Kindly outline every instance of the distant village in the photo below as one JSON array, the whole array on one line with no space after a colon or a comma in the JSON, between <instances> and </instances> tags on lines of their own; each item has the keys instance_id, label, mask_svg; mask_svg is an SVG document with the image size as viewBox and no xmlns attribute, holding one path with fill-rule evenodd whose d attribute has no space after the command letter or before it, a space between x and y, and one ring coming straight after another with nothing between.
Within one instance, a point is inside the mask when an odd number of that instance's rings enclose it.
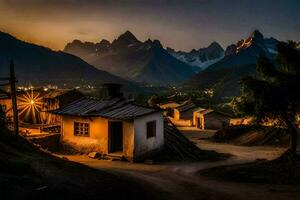
<instances>
[{"instance_id":1,"label":"distant village","mask_svg":"<svg viewBox=\"0 0 300 200\"><path fill-rule=\"evenodd\" d=\"M17 94L17 100L19 120L19 126L21 134L29 139L38 143L47 149L55 149L55 146L62 144L79 152L90 153L121 158L130 161L140 161L149 158L162 150L165 142L164 127L166 119L177 127L189 127L199 130L219 130L226 127L248 123L246 119L236 119L227 113L204 107L197 105L190 100L178 101L169 100L168 102L160 103L153 105L142 105L137 103L133 98L127 97L121 92L122 85L117 84L104 84L101 97L92 97L81 92L79 87L71 89L60 89L56 86L50 85L41 88L29 87L18 87ZM9 127L13 130L13 113L11 97L3 94L0 97L0 103L5 113L8 120ZM89 89L94 89L90 85Z\"/></svg>"}]
</instances>

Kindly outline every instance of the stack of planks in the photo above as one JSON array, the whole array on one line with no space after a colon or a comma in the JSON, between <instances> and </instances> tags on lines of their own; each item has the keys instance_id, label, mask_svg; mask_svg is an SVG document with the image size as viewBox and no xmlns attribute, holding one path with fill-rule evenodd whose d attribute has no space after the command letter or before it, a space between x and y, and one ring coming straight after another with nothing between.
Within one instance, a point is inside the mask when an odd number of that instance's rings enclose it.
<instances>
[{"instance_id":1,"label":"stack of planks","mask_svg":"<svg viewBox=\"0 0 300 200\"><path fill-rule=\"evenodd\" d=\"M220 154L213 151L207 151L199 149L198 147L184 136L168 118L165 118L164 132L165 142L165 146L163 151L161 155L160 154L160 159L165 160L183 160L192 161L209 160L213 160L220 159L223 155Z\"/></svg>"}]
</instances>

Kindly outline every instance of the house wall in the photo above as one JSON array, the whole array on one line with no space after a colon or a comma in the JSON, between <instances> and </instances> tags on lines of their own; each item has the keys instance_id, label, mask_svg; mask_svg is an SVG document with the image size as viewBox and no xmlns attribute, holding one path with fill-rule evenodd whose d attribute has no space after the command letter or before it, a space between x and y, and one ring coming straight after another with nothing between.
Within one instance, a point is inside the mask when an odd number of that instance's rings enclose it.
<instances>
[{"instance_id":1,"label":"house wall","mask_svg":"<svg viewBox=\"0 0 300 200\"><path fill-rule=\"evenodd\" d=\"M125 157L129 160L133 160L134 153L134 149L135 145L134 142L134 135L135 137L134 130L134 125L133 121L123 121L123 153Z\"/></svg>"},{"instance_id":2,"label":"house wall","mask_svg":"<svg viewBox=\"0 0 300 200\"><path fill-rule=\"evenodd\" d=\"M154 153L162 149L164 144L164 122L163 117L161 113L154 113L154 114L141 117L134 120L134 129L135 135L134 142L135 146L134 151L134 159L136 160L140 160L152 155ZM147 122L154 121L152 120L156 120L156 135L155 137L147 138L147 130L146 126Z\"/></svg>"},{"instance_id":3,"label":"house wall","mask_svg":"<svg viewBox=\"0 0 300 200\"><path fill-rule=\"evenodd\" d=\"M193 120L193 112L192 110L188 110L184 112L181 112L180 116L180 120L179 120L182 125L185 126L192 126Z\"/></svg>"},{"instance_id":4,"label":"house wall","mask_svg":"<svg viewBox=\"0 0 300 200\"><path fill-rule=\"evenodd\" d=\"M220 114L216 112L212 112L205 115L204 116L204 129L210 129L217 130L223 128L224 126L228 126L230 122L230 118L227 116Z\"/></svg>"},{"instance_id":5,"label":"house wall","mask_svg":"<svg viewBox=\"0 0 300 200\"><path fill-rule=\"evenodd\" d=\"M181 112L180 116L180 120L188 120L192 121L193 115L193 110L188 110L184 112Z\"/></svg>"},{"instance_id":6,"label":"house wall","mask_svg":"<svg viewBox=\"0 0 300 200\"><path fill-rule=\"evenodd\" d=\"M194 112L193 117L193 125L197 127L199 127L197 123L197 118L200 118L200 120L199 120L201 124L200 127L202 129L211 129L216 130L220 129L224 127L224 125L228 126L230 123L230 118L227 116L220 114L216 112L212 112L204 115L200 112Z\"/></svg>"},{"instance_id":7,"label":"house wall","mask_svg":"<svg viewBox=\"0 0 300 200\"><path fill-rule=\"evenodd\" d=\"M201 127L201 129L205 129L203 128L204 126L204 119L203 115L198 112L194 112L193 115L193 126L200 127ZM199 126L197 123L197 119L200 118L200 121L201 125Z\"/></svg>"},{"instance_id":8,"label":"house wall","mask_svg":"<svg viewBox=\"0 0 300 200\"><path fill-rule=\"evenodd\" d=\"M181 112L176 109L174 109L174 115L173 120L174 118L174 124L176 124L178 126L191 126L192 124L193 113L192 111L182 112Z\"/></svg>"},{"instance_id":9,"label":"house wall","mask_svg":"<svg viewBox=\"0 0 300 200\"><path fill-rule=\"evenodd\" d=\"M104 154L108 154L109 150L109 130L108 123L110 120L99 117L88 118L69 116L62 116L62 141L67 144L80 151L87 152L96 151ZM129 159L129 160L133 158L134 146L134 126L133 121L123 121L123 153L125 157ZM90 123L90 133L89 137L81 136L74 136L74 122ZM111 121L116 121L115 119Z\"/></svg>"},{"instance_id":10,"label":"house wall","mask_svg":"<svg viewBox=\"0 0 300 200\"><path fill-rule=\"evenodd\" d=\"M0 99L0 103L2 107L4 112L6 113L6 117L9 118L13 116L12 104L12 100L10 99Z\"/></svg>"},{"instance_id":11,"label":"house wall","mask_svg":"<svg viewBox=\"0 0 300 200\"><path fill-rule=\"evenodd\" d=\"M180 112L176 109L174 109L174 119L176 120L180 120Z\"/></svg>"},{"instance_id":12,"label":"house wall","mask_svg":"<svg viewBox=\"0 0 300 200\"><path fill-rule=\"evenodd\" d=\"M99 117L89 118L78 117L70 116L63 116L62 127L62 141L68 145L69 145L78 150L81 151L85 152L96 151L107 154L108 152L108 120ZM74 133L74 122L90 123L90 128L89 137L83 136L75 136Z\"/></svg>"}]
</instances>

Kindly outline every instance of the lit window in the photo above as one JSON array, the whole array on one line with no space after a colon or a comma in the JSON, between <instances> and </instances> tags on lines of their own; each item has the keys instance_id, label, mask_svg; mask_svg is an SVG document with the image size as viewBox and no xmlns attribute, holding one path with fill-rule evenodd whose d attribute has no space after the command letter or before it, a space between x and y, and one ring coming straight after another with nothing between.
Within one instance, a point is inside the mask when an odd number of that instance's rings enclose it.
<instances>
[{"instance_id":1,"label":"lit window","mask_svg":"<svg viewBox=\"0 0 300 200\"><path fill-rule=\"evenodd\" d=\"M147 128L147 138L155 137L156 135L156 121L150 121L152 122L147 122L147 126L146 124Z\"/></svg>"},{"instance_id":2,"label":"lit window","mask_svg":"<svg viewBox=\"0 0 300 200\"><path fill-rule=\"evenodd\" d=\"M88 137L89 135L89 124L87 123L74 122L74 135L77 136L84 136Z\"/></svg>"}]
</instances>

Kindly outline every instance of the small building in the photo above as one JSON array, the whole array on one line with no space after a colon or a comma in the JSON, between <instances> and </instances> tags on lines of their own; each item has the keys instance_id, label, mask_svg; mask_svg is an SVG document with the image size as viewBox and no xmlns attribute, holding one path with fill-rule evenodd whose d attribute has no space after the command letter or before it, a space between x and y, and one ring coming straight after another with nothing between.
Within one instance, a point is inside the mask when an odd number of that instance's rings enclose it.
<instances>
[{"instance_id":1,"label":"small building","mask_svg":"<svg viewBox=\"0 0 300 200\"><path fill-rule=\"evenodd\" d=\"M64 106L71 102L79 99L85 96L80 92L76 90L59 89L51 90L44 91L43 89L35 89L37 90L25 91L21 91L17 93L17 102L19 117L21 125L25 123L26 124L41 124L45 125L54 124L60 123L60 117L47 112L47 111L57 109ZM8 119L12 120L13 113L12 108L12 101L10 96L4 95L0 95L0 103Z\"/></svg>"},{"instance_id":2,"label":"small building","mask_svg":"<svg viewBox=\"0 0 300 200\"><path fill-rule=\"evenodd\" d=\"M41 122L44 124L56 124L61 122L61 121L60 117L51 113L46 111L48 111L55 110L65 106L72 102L73 102L85 96L82 93L75 89L56 89L54 90L50 90L44 94L43 93L42 98L43 103L42 105L40 117L41 117Z\"/></svg>"},{"instance_id":3,"label":"small building","mask_svg":"<svg viewBox=\"0 0 300 200\"><path fill-rule=\"evenodd\" d=\"M122 156L131 161L137 161L142 160L154 154L162 149L164 145L164 126L163 115L158 111L154 109L137 105L130 101L128 101L121 97L111 97L102 99L98 99L89 97L84 97L53 112L55 114L62 116L61 130L62 136L62 140L65 144L69 145L78 150L88 152L96 151L102 154L109 154Z\"/></svg>"},{"instance_id":4,"label":"small building","mask_svg":"<svg viewBox=\"0 0 300 200\"><path fill-rule=\"evenodd\" d=\"M170 102L164 103L159 104L159 106L163 111L163 113L165 116L174 117L174 109L179 106L180 106L180 104L173 101L168 101Z\"/></svg>"},{"instance_id":5,"label":"small building","mask_svg":"<svg viewBox=\"0 0 300 200\"><path fill-rule=\"evenodd\" d=\"M168 109L174 109L179 106L180 106L180 104L176 102L172 101L169 102L160 104L159 105L160 108L165 110Z\"/></svg>"},{"instance_id":6,"label":"small building","mask_svg":"<svg viewBox=\"0 0 300 200\"><path fill-rule=\"evenodd\" d=\"M200 129L211 129L216 130L229 126L230 122L230 115L223 113L210 109L198 109L193 112L193 125Z\"/></svg>"},{"instance_id":7,"label":"small building","mask_svg":"<svg viewBox=\"0 0 300 200\"><path fill-rule=\"evenodd\" d=\"M179 106L174 109L174 123L178 125L187 126L192 126L193 124L193 113L194 111L200 109L195 104L188 102L189 103L185 103Z\"/></svg>"}]
</instances>

